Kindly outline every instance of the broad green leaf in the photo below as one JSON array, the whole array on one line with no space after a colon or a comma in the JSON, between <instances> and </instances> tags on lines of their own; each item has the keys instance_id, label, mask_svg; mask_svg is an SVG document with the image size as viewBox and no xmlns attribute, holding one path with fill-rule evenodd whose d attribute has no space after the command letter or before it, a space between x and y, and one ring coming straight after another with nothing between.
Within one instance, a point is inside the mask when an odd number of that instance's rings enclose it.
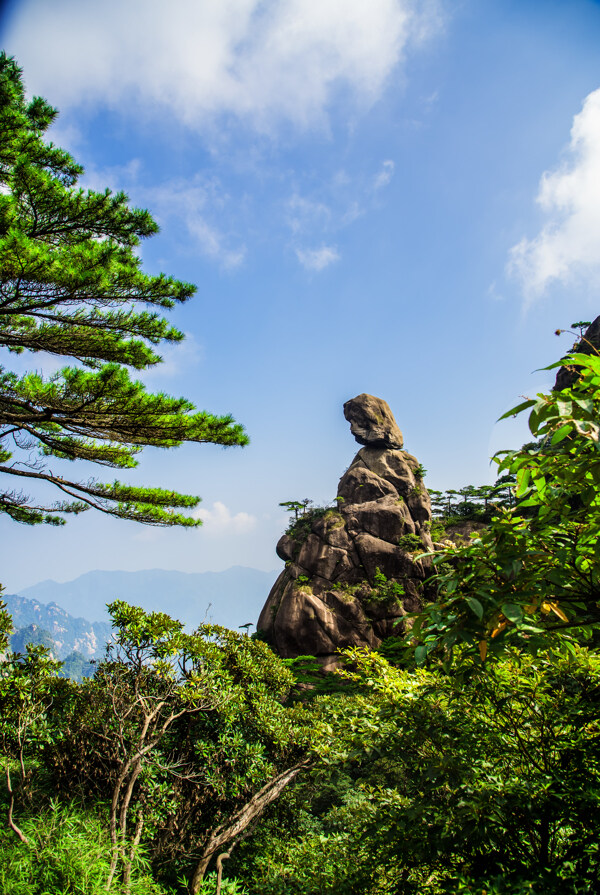
<instances>
[{"instance_id":1,"label":"broad green leaf","mask_svg":"<svg viewBox=\"0 0 600 895\"><path fill-rule=\"evenodd\" d=\"M565 423L557 430L554 433L551 440L551 445L553 446L563 441L565 437L567 437L572 430L573 427L571 423Z\"/></svg>"},{"instance_id":2,"label":"broad green leaf","mask_svg":"<svg viewBox=\"0 0 600 895\"><path fill-rule=\"evenodd\" d=\"M594 413L594 403L593 399L589 398L580 398L574 397L573 401L581 408L591 415Z\"/></svg>"},{"instance_id":3,"label":"broad green leaf","mask_svg":"<svg viewBox=\"0 0 600 895\"><path fill-rule=\"evenodd\" d=\"M531 473L530 467L526 467L518 470L517 475L517 485L516 496L521 497L527 492Z\"/></svg>"},{"instance_id":4,"label":"broad green leaf","mask_svg":"<svg viewBox=\"0 0 600 895\"><path fill-rule=\"evenodd\" d=\"M539 401L531 412L528 423L530 431L536 436L541 428L541 424L553 418L556 414L555 406L553 402L545 401Z\"/></svg>"},{"instance_id":5,"label":"broad green leaf","mask_svg":"<svg viewBox=\"0 0 600 895\"><path fill-rule=\"evenodd\" d=\"M600 358L598 355L590 354L590 355L577 352L571 355L564 365L568 366L571 361L581 367L586 368L600 372Z\"/></svg>"},{"instance_id":6,"label":"broad green leaf","mask_svg":"<svg viewBox=\"0 0 600 895\"><path fill-rule=\"evenodd\" d=\"M519 413L537 403L535 399L529 399L524 402L520 404L508 411L500 417L499 417L498 421L511 417L515 416Z\"/></svg>"},{"instance_id":7,"label":"broad green leaf","mask_svg":"<svg viewBox=\"0 0 600 895\"><path fill-rule=\"evenodd\" d=\"M557 399L556 404L559 413L562 418L571 418L573 415L573 403L569 400L565 400Z\"/></svg>"},{"instance_id":8,"label":"broad green leaf","mask_svg":"<svg viewBox=\"0 0 600 895\"><path fill-rule=\"evenodd\" d=\"M483 607L481 603L476 598L472 597L466 597L466 601L470 608L480 621L483 617Z\"/></svg>"},{"instance_id":9,"label":"broad green leaf","mask_svg":"<svg viewBox=\"0 0 600 895\"><path fill-rule=\"evenodd\" d=\"M415 653L415 661L417 665L423 665L425 661L427 654L427 647L421 645L416 648Z\"/></svg>"},{"instance_id":10,"label":"broad green leaf","mask_svg":"<svg viewBox=\"0 0 600 895\"><path fill-rule=\"evenodd\" d=\"M520 605L513 603L505 603L501 605L501 610L504 616L509 620L515 623L519 623L523 617L522 607Z\"/></svg>"}]
</instances>

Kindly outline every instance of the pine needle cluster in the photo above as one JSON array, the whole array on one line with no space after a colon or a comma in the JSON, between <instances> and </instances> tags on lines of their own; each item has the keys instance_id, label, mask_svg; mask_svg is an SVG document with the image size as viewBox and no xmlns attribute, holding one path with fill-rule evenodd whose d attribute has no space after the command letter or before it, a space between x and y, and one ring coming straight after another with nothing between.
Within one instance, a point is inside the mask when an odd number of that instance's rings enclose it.
<instances>
[{"instance_id":1,"label":"pine needle cluster","mask_svg":"<svg viewBox=\"0 0 600 895\"><path fill-rule=\"evenodd\" d=\"M118 482L74 481L52 471L49 459L82 460L121 470L137 466L136 456L144 446L171 448L190 441L242 446L249 441L242 427L231 418L197 411L187 399L148 393L143 383L131 379L128 367L140 371L161 362L156 345L182 341L183 333L169 324L162 312L190 299L197 287L165 275L146 275L135 251L141 240L159 231L148 210L129 207L125 193L97 192L76 186L84 169L65 151L43 137L58 114L43 98L26 99L21 70L12 58L0 52L0 347L14 353L39 352L71 358L76 362L47 378L36 372L20 376L0 366L0 473L54 486L64 495L60 501L39 504L17 488L0 491L0 510L21 523L63 524L66 513L78 513L91 507L114 516L155 525L198 525L201 521L177 510L196 507L199 498L158 488L135 487Z\"/></svg>"}]
</instances>

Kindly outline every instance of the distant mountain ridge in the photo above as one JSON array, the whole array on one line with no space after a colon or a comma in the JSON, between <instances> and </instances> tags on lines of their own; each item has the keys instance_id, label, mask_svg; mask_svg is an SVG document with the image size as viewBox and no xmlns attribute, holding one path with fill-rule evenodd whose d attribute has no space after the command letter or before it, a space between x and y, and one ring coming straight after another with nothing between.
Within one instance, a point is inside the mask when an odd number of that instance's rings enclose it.
<instances>
[{"instance_id":1,"label":"distant mountain ridge","mask_svg":"<svg viewBox=\"0 0 600 895\"><path fill-rule=\"evenodd\" d=\"M234 566L221 572L189 573L158 569L133 572L94 570L65 583L46 580L20 591L19 596L44 604L49 609L52 604L76 619L82 615L91 620L95 631L96 624L109 622L106 604L118 598L149 611L162 611L181 621L190 629L204 622L211 622L235 629L250 622L254 624L278 571L267 572L242 566ZM52 630L36 618L19 626L34 622Z\"/></svg>"},{"instance_id":2,"label":"distant mountain ridge","mask_svg":"<svg viewBox=\"0 0 600 895\"><path fill-rule=\"evenodd\" d=\"M54 602L45 605L37 600L15 594L1 596L11 615L14 630L17 634L22 633L18 646L11 640L12 648L22 652L27 641L46 642L34 635L47 632L53 640L52 652L59 658L63 659L75 650L87 658L101 658L111 633L111 625L107 622L90 622L80 617L74 617Z\"/></svg>"}]
</instances>

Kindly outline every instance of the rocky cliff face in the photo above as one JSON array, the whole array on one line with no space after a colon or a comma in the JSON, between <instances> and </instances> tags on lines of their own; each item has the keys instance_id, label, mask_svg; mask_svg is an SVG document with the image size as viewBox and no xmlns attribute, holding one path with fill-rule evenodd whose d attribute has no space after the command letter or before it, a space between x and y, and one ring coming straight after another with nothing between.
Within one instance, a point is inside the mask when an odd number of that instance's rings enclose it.
<instances>
[{"instance_id":1,"label":"rocky cliff face","mask_svg":"<svg viewBox=\"0 0 600 895\"><path fill-rule=\"evenodd\" d=\"M344 404L344 415L350 423L351 432L362 447L339 482L335 508L313 510L300 517L277 544L277 553L287 564L270 593L256 625L281 656L315 655L327 669L336 665L336 650L349 646L376 647L387 636L403 633L402 617L420 608L424 582L430 570L428 561L414 558L432 547L430 535L431 509L417 459L403 450L403 437L386 402L365 393Z\"/></svg>"}]
</instances>

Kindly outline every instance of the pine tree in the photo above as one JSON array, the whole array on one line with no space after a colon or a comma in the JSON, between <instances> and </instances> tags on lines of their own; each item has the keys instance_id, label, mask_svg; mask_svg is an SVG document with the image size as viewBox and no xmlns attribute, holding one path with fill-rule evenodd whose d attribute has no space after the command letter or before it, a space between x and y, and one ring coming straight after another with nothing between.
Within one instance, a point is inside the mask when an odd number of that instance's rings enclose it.
<instances>
[{"instance_id":1,"label":"pine tree","mask_svg":"<svg viewBox=\"0 0 600 895\"><path fill-rule=\"evenodd\" d=\"M45 352L77 361L48 378L34 372L20 376L0 366L0 473L56 486L65 498L42 506L17 489L0 492L0 511L23 523L64 523L64 513L76 513L91 507L117 517L160 525L197 525L199 521L175 509L195 507L200 498L161 489L129 486L120 482L73 481L55 473L48 465L49 459L84 460L120 470L138 465L135 456L145 446L174 447L184 442L210 442L223 445L244 445L248 440L242 427L229 417L197 412L189 400L148 393L142 383L131 379L127 367L142 370L161 361L154 347L163 342L179 342L184 334L169 325L160 312L190 298L196 287L161 274L154 277L143 273L134 247L159 230L148 211L128 207L126 194L85 190L76 187L83 168L66 152L43 138L58 112L42 98L26 101L21 70L13 59L0 52L0 346L11 352Z\"/></svg>"}]
</instances>

